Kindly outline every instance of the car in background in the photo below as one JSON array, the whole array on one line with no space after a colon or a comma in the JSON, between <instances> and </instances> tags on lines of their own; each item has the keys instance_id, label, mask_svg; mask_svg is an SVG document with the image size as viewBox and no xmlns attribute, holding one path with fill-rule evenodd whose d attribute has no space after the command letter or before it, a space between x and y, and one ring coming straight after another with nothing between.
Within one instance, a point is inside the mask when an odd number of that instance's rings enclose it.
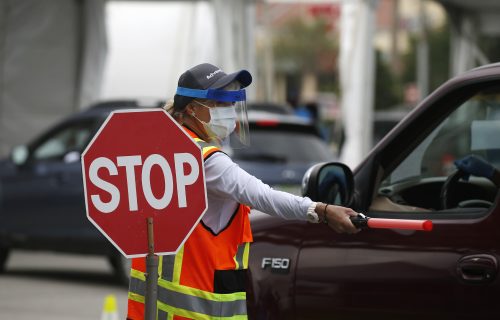
<instances>
[{"instance_id":1,"label":"car in background","mask_svg":"<svg viewBox=\"0 0 500 320\"><path fill-rule=\"evenodd\" d=\"M249 112L256 111L260 111L280 114L285 115L291 115L295 113L293 108L290 105L286 104L282 104L270 102L258 101L253 101L255 102L250 102L247 104L247 108Z\"/></svg>"},{"instance_id":2,"label":"car in background","mask_svg":"<svg viewBox=\"0 0 500 320\"><path fill-rule=\"evenodd\" d=\"M353 171L343 163L331 162L314 165L303 178L303 193L316 201L350 207L373 218L432 220L434 228L429 232L395 229L365 229L355 235L337 234L325 225L298 221L286 221L264 215L250 217L254 239L250 251L248 290L248 311L250 319L440 319L500 319L500 267L500 234L498 230L500 219L499 185L483 177L468 176L454 166L453 161L471 154L481 156L500 171L500 63L474 69L448 81L426 98L389 132Z\"/></svg>"},{"instance_id":3,"label":"car in background","mask_svg":"<svg viewBox=\"0 0 500 320\"><path fill-rule=\"evenodd\" d=\"M297 196L300 192L302 177L309 167L314 164L331 160L334 156L328 145L322 140L319 131L310 121L295 115L264 111L257 111L249 107L248 115L250 134L250 146L245 148L230 150L231 158L243 169L276 189L293 193Z\"/></svg>"},{"instance_id":4,"label":"car in background","mask_svg":"<svg viewBox=\"0 0 500 320\"><path fill-rule=\"evenodd\" d=\"M80 155L111 111L119 109L130 109L144 107L159 107L164 103L160 101L152 101L146 102L125 100L99 103L83 111L70 116L54 126L26 145L15 147L9 157L0 161L0 273L4 271L10 251L14 249L46 250L60 252L102 255L107 257L119 281L128 283L129 263L86 217L81 164Z\"/></svg>"}]
</instances>

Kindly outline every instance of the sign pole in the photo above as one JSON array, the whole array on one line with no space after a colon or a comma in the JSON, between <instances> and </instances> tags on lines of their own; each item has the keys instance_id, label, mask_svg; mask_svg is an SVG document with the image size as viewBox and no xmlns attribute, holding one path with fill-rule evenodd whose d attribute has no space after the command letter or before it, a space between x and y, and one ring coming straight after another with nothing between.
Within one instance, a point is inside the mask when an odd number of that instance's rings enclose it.
<instances>
[{"instance_id":1,"label":"sign pole","mask_svg":"<svg viewBox=\"0 0 500 320\"><path fill-rule=\"evenodd\" d=\"M158 256L154 254L154 245L153 222L153 218L148 216L147 221L148 249L148 254L146 258L146 284L145 307L145 320L156 320L157 298L158 263L159 259Z\"/></svg>"}]
</instances>

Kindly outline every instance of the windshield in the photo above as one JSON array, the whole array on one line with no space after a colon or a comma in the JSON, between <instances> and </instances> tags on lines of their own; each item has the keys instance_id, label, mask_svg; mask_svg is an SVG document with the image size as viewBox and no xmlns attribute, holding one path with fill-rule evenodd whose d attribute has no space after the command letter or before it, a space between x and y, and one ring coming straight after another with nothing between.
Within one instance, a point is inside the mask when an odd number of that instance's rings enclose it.
<instances>
[{"instance_id":1,"label":"windshield","mask_svg":"<svg viewBox=\"0 0 500 320\"><path fill-rule=\"evenodd\" d=\"M269 130L252 130L250 136L250 147L242 149L237 149L233 150L233 159L238 160L289 163L308 163L328 161L332 161L334 156L328 148L328 145L315 135L297 132Z\"/></svg>"}]
</instances>

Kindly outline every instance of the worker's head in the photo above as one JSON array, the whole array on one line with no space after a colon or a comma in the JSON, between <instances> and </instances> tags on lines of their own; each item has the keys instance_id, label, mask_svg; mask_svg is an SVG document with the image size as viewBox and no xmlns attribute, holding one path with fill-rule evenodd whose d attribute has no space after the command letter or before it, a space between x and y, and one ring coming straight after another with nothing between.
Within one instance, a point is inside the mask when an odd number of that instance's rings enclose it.
<instances>
[{"instance_id":1,"label":"worker's head","mask_svg":"<svg viewBox=\"0 0 500 320\"><path fill-rule=\"evenodd\" d=\"M170 112L178 119L183 118L182 122L196 131L202 130L201 134L213 141L220 143L227 141L231 133L235 134L236 139L231 139L232 143L236 141L244 145L248 145L248 124L246 112L246 96L244 88L248 86L252 81L251 75L248 71L244 70L229 74L224 73L221 69L208 63L204 63L189 69L180 76L176 93Z\"/></svg>"}]
</instances>

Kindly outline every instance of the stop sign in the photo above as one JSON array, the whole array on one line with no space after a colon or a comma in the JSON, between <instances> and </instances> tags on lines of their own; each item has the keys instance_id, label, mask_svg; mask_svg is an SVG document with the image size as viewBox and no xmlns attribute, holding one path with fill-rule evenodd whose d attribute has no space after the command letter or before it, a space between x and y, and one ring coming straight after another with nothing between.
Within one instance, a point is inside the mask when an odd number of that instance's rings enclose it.
<instances>
[{"instance_id":1,"label":"stop sign","mask_svg":"<svg viewBox=\"0 0 500 320\"><path fill-rule=\"evenodd\" d=\"M143 256L148 255L147 217L153 218L155 254L175 254L188 237L206 210L207 205L202 151L200 147L177 123L168 113L161 109L135 110L115 111L109 115L82 155L82 165L87 217L127 258Z\"/></svg>"}]
</instances>

